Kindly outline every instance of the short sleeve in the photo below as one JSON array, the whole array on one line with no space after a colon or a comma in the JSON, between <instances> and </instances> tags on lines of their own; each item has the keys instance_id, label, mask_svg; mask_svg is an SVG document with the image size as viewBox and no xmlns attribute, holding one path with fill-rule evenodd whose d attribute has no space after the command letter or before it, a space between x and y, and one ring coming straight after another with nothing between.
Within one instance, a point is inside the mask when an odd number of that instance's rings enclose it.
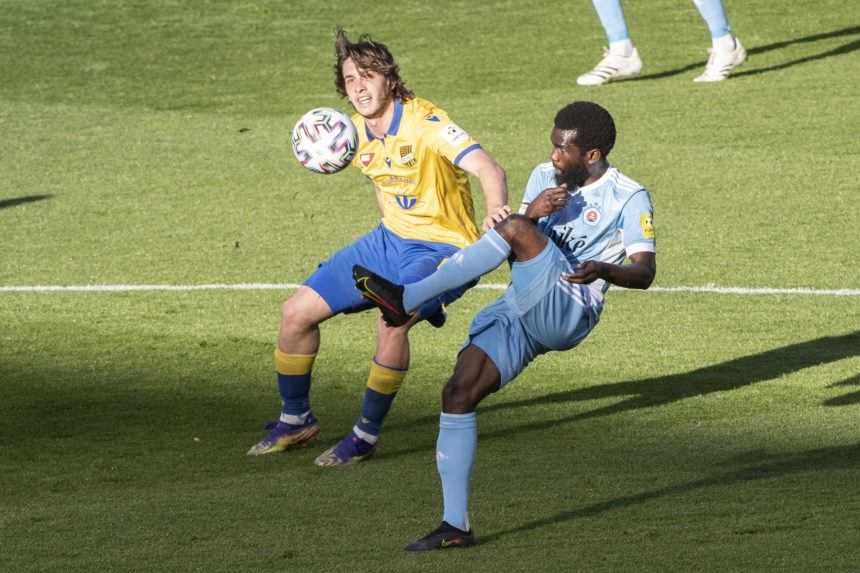
<instances>
[{"instance_id":1,"label":"short sleeve","mask_svg":"<svg viewBox=\"0 0 860 573\"><path fill-rule=\"evenodd\" d=\"M452 121L442 111L430 114L422 119L427 144L432 149L450 161L457 166L464 157L474 150L481 148L480 144L475 140L464 130Z\"/></svg>"},{"instance_id":2,"label":"short sleeve","mask_svg":"<svg viewBox=\"0 0 860 573\"><path fill-rule=\"evenodd\" d=\"M634 194L626 203L622 211L622 225L624 245L627 256L640 252L656 252L656 239L653 208L650 196L646 190L642 189Z\"/></svg>"}]
</instances>

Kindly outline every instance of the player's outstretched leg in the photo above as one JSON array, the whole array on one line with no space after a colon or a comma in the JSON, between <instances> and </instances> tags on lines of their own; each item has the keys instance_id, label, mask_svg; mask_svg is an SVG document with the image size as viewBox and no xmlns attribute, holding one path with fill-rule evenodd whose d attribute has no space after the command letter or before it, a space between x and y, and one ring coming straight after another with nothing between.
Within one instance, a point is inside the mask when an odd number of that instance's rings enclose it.
<instances>
[{"instance_id":1,"label":"player's outstretched leg","mask_svg":"<svg viewBox=\"0 0 860 573\"><path fill-rule=\"evenodd\" d=\"M395 284L359 265L353 265L353 276L356 288L361 292L362 296L380 308L385 322L390 326L398 327L407 323L413 317L403 308L403 287Z\"/></svg>"},{"instance_id":2,"label":"player's outstretched leg","mask_svg":"<svg viewBox=\"0 0 860 573\"><path fill-rule=\"evenodd\" d=\"M393 283L358 265L353 267L353 275L357 289L369 300L381 309L386 323L393 326L399 326L407 322L411 316L410 312L419 308L421 304L450 290L471 282L496 268L509 257L512 248L508 241L493 228L478 241L454 254L432 274L419 281L402 286ZM521 216L514 215L502 222L497 228L510 225L509 220L520 220Z\"/></svg>"}]
</instances>

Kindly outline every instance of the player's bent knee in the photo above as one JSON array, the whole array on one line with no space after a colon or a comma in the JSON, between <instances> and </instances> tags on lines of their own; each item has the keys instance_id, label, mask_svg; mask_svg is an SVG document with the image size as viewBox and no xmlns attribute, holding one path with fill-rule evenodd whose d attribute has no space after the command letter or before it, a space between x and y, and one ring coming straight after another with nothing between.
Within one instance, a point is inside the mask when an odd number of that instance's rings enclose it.
<instances>
[{"instance_id":1,"label":"player's bent knee","mask_svg":"<svg viewBox=\"0 0 860 573\"><path fill-rule=\"evenodd\" d=\"M284 331L304 331L314 327L320 322L299 302L292 298L290 298L282 304L281 311L281 329Z\"/></svg>"},{"instance_id":2,"label":"player's bent knee","mask_svg":"<svg viewBox=\"0 0 860 573\"><path fill-rule=\"evenodd\" d=\"M480 400L479 395L476 388L466 380L455 376L450 379L443 389L442 394L442 399L443 411L447 413L458 414L467 413L473 411Z\"/></svg>"},{"instance_id":3,"label":"player's bent knee","mask_svg":"<svg viewBox=\"0 0 860 573\"><path fill-rule=\"evenodd\" d=\"M535 228L534 223L526 216L519 214L512 214L494 227L494 230L501 235L504 239L510 243L523 235L524 233L528 233Z\"/></svg>"}]
</instances>

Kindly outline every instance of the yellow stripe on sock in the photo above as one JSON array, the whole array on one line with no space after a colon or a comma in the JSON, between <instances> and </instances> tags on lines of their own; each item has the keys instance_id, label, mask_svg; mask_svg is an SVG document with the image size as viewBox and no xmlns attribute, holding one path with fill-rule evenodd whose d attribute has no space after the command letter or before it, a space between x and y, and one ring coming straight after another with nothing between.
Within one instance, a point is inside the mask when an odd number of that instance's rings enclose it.
<instances>
[{"instance_id":1,"label":"yellow stripe on sock","mask_svg":"<svg viewBox=\"0 0 860 573\"><path fill-rule=\"evenodd\" d=\"M288 375L302 375L310 373L316 356L316 354L291 354L285 353L276 348L274 353L276 369L279 374Z\"/></svg>"},{"instance_id":2,"label":"yellow stripe on sock","mask_svg":"<svg viewBox=\"0 0 860 573\"><path fill-rule=\"evenodd\" d=\"M407 373L407 370L398 370L385 367L373 362L370 371L367 382L367 387L381 394L386 395L395 394L401 386Z\"/></svg>"}]
</instances>

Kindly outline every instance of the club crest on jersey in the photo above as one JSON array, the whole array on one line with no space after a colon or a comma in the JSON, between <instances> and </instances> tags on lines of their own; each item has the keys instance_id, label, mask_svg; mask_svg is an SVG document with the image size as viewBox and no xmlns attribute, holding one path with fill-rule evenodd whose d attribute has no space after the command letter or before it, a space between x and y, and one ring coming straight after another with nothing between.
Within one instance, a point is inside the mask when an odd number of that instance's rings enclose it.
<instances>
[{"instance_id":1,"label":"club crest on jersey","mask_svg":"<svg viewBox=\"0 0 860 573\"><path fill-rule=\"evenodd\" d=\"M433 114L428 114L424 119L429 122L431 122L436 123L441 121L437 115Z\"/></svg>"},{"instance_id":2,"label":"club crest on jersey","mask_svg":"<svg viewBox=\"0 0 860 573\"><path fill-rule=\"evenodd\" d=\"M364 153L360 154L359 159L363 166L366 167L371 163L373 159L375 154L373 153Z\"/></svg>"},{"instance_id":3,"label":"club crest on jersey","mask_svg":"<svg viewBox=\"0 0 860 573\"><path fill-rule=\"evenodd\" d=\"M598 224L601 218L600 212L597 208L593 207L588 207L583 213L583 220L586 224L594 226Z\"/></svg>"},{"instance_id":4,"label":"club crest on jersey","mask_svg":"<svg viewBox=\"0 0 860 573\"><path fill-rule=\"evenodd\" d=\"M404 210L408 210L414 207L417 202L417 198L413 196L403 195L396 195L395 198L398 205Z\"/></svg>"},{"instance_id":5,"label":"club crest on jersey","mask_svg":"<svg viewBox=\"0 0 860 573\"><path fill-rule=\"evenodd\" d=\"M401 146L399 149L400 159L400 163L409 167L415 166L416 161L415 156L412 145L405 146Z\"/></svg>"}]
</instances>

